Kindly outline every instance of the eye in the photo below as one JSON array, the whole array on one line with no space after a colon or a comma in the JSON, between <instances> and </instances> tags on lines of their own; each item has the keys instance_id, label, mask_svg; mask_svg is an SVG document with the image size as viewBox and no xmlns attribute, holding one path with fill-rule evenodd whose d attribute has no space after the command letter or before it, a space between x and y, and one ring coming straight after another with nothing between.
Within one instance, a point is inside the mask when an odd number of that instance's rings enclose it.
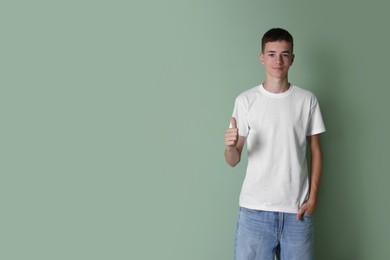
<instances>
[{"instance_id":1,"label":"eye","mask_svg":"<svg viewBox=\"0 0 390 260\"><path fill-rule=\"evenodd\" d=\"M270 57L274 57L276 55L273 53L271 53L267 55Z\"/></svg>"},{"instance_id":2,"label":"eye","mask_svg":"<svg viewBox=\"0 0 390 260\"><path fill-rule=\"evenodd\" d=\"M290 55L286 53L285 54L284 52L283 57L287 58L291 56Z\"/></svg>"}]
</instances>

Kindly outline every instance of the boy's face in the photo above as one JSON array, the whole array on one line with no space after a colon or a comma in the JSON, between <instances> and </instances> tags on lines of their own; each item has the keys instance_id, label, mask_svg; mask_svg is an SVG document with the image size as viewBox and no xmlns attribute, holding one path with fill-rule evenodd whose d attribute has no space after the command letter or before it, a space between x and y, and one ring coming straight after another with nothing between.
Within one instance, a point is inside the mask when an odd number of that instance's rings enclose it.
<instances>
[{"instance_id":1,"label":"boy's face","mask_svg":"<svg viewBox=\"0 0 390 260\"><path fill-rule=\"evenodd\" d=\"M276 41L274 42L270 42L266 43L264 48L260 55L260 60L265 66L266 74L271 77L276 78L282 79L287 78L288 71L293 62L294 58L294 54L292 53L291 44L285 41Z\"/></svg>"}]
</instances>

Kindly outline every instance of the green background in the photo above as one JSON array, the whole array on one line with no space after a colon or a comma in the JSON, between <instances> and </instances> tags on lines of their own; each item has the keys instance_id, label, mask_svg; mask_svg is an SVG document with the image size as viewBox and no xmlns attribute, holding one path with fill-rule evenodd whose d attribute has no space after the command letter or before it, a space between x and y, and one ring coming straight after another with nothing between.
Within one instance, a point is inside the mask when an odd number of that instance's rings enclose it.
<instances>
[{"instance_id":1,"label":"green background","mask_svg":"<svg viewBox=\"0 0 390 260\"><path fill-rule=\"evenodd\" d=\"M294 35L296 59L290 73L290 81L314 92L319 99L327 129L322 138L325 162L319 204L316 216L316 255L318 260L366 260L390 258L390 248L388 244L390 204L389 173L389 69L389 5L384 1L233 1L229 0L105 1L0 1L0 117L1 121L0 220L0 259L110 259L223 260L232 259L238 199L247 159L235 168L227 167L223 155L224 145L223 136L231 115L235 96L263 81L264 70L258 59L261 35L271 27L284 27Z\"/></svg>"}]
</instances>

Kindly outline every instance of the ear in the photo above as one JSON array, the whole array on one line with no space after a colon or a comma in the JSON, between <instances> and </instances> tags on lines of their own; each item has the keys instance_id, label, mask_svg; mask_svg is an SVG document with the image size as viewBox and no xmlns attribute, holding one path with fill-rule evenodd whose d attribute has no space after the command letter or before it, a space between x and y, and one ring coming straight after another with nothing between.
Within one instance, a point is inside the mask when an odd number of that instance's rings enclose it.
<instances>
[{"instance_id":1,"label":"ear","mask_svg":"<svg viewBox=\"0 0 390 260\"><path fill-rule=\"evenodd\" d=\"M291 64L293 64L295 58L295 54L292 54Z\"/></svg>"},{"instance_id":2,"label":"ear","mask_svg":"<svg viewBox=\"0 0 390 260\"><path fill-rule=\"evenodd\" d=\"M259 58L262 64L264 64L264 57L263 52L261 52Z\"/></svg>"}]
</instances>

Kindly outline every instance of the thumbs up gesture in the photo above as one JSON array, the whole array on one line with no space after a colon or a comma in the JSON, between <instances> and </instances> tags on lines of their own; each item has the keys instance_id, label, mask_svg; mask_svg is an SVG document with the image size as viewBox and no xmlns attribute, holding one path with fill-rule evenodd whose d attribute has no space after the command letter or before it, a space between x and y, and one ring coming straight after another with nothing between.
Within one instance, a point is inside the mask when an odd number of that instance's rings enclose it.
<instances>
[{"instance_id":1,"label":"thumbs up gesture","mask_svg":"<svg viewBox=\"0 0 390 260\"><path fill-rule=\"evenodd\" d=\"M225 133L225 144L227 148L228 151L235 149L238 141L239 136L238 133L237 123L235 117L232 117L231 120L231 128L228 128L226 132Z\"/></svg>"}]
</instances>

